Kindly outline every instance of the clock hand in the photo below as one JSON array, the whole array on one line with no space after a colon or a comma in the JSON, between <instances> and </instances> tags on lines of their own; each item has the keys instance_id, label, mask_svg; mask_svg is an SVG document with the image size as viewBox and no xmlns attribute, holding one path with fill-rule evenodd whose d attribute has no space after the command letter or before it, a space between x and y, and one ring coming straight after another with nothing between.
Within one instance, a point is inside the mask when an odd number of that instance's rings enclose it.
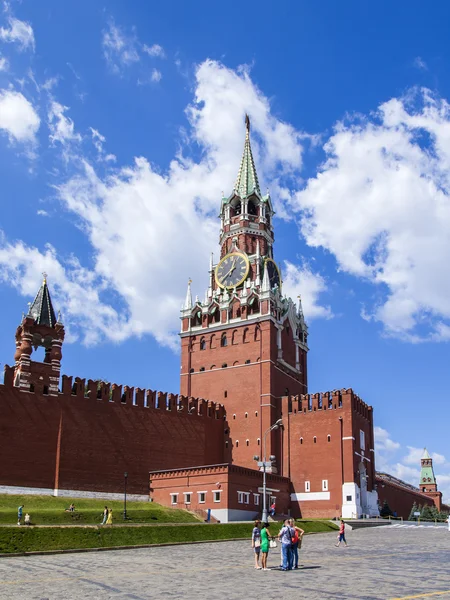
<instances>
[{"instance_id":1,"label":"clock hand","mask_svg":"<svg viewBox=\"0 0 450 600\"><path fill-rule=\"evenodd\" d=\"M235 267L237 259L238 258L235 258L233 263L230 269L221 279L221 283L223 283L226 279L233 271L236 267Z\"/></svg>"}]
</instances>

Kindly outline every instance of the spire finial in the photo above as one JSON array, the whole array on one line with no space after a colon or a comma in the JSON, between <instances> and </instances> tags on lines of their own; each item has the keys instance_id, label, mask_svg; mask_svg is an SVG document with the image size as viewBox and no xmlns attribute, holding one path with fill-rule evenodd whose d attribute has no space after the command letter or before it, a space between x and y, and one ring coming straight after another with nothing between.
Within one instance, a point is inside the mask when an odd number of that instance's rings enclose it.
<instances>
[{"instance_id":1,"label":"spire finial","mask_svg":"<svg viewBox=\"0 0 450 600\"><path fill-rule=\"evenodd\" d=\"M42 272L43 280L43 284L47 284L47 276L48 276L46 272L44 272L46 271Z\"/></svg>"},{"instance_id":2,"label":"spire finial","mask_svg":"<svg viewBox=\"0 0 450 600\"><path fill-rule=\"evenodd\" d=\"M234 189L241 199L244 199L254 192L261 195L259 184L251 149L250 138L250 119L247 113L245 118L246 128L246 134L243 154L237 178L235 184Z\"/></svg>"}]
</instances>

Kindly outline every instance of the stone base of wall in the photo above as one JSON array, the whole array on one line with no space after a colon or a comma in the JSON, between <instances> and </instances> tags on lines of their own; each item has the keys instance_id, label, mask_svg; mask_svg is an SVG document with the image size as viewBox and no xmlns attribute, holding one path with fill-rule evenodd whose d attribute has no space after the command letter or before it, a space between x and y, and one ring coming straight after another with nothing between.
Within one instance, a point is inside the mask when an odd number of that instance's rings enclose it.
<instances>
[{"instance_id":1,"label":"stone base of wall","mask_svg":"<svg viewBox=\"0 0 450 600\"><path fill-rule=\"evenodd\" d=\"M41 495L59 497L96 499L121 500L124 498L124 493L114 493L74 490L64 490L60 489L56 490L47 488L39 488L12 486L0 486L0 494L21 495ZM148 495L130 494L127 493L127 500L132 501L139 501L148 502L150 500Z\"/></svg>"}]
</instances>

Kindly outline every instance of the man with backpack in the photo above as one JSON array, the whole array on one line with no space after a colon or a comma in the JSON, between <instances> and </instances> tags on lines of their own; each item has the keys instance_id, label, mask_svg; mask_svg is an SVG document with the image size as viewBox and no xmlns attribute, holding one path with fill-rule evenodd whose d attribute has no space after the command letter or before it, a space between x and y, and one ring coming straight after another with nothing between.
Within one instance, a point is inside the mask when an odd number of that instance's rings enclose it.
<instances>
[{"instance_id":1,"label":"man with backpack","mask_svg":"<svg viewBox=\"0 0 450 600\"><path fill-rule=\"evenodd\" d=\"M286 571L292 569L292 538L295 534L295 530L290 526L290 521L288 518L284 523L284 524L278 535L278 539L281 543L282 555L282 563L281 570Z\"/></svg>"},{"instance_id":2,"label":"man with backpack","mask_svg":"<svg viewBox=\"0 0 450 600\"><path fill-rule=\"evenodd\" d=\"M304 534L304 530L300 528L295 525L295 520L291 519L289 525L294 530L294 534L292 538L291 557L290 568L298 569L298 549L301 548L302 538Z\"/></svg>"}]
</instances>

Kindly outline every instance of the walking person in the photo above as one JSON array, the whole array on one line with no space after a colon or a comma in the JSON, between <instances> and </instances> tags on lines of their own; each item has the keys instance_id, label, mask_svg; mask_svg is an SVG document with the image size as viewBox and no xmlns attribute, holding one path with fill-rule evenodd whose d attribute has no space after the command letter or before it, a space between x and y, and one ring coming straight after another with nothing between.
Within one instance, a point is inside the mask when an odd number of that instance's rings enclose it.
<instances>
[{"instance_id":1,"label":"walking person","mask_svg":"<svg viewBox=\"0 0 450 600\"><path fill-rule=\"evenodd\" d=\"M106 523L106 525L112 525L113 521L113 512L111 508L108 511Z\"/></svg>"},{"instance_id":2,"label":"walking person","mask_svg":"<svg viewBox=\"0 0 450 600\"><path fill-rule=\"evenodd\" d=\"M300 547L301 549L302 539L304 534L304 530L299 527L295 525L295 520L291 518L290 523L291 527L295 532L292 538L291 559L291 568L298 569L298 551Z\"/></svg>"},{"instance_id":3,"label":"walking person","mask_svg":"<svg viewBox=\"0 0 450 600\"><path fill-rule=\"evenodd\" d=\"M255 569L259 569L263 568L259 565L260 554L261 550L261 520L255 520L254 525L252 532L252 548L254 549L255 563Z\"/></svg>"},{"instance_id":4,"label":"walking person","mask_svg":"<svg viewBox=\"0 0 450 600\"><path fill-rule=\"evenodd\" d=\"M286 571L292 568L291 564L292 542L292 538L294 534L294 529L290 526L288 518L286 519L283 526L278 535L278 538L281 543L282 555L282 563L281 570Z\"/></svg>"},{"instance_id":5,"label":"walking person","mask_svg":"<svg viewBox=\"0 0 450 600\"><path fill-rule=\"evenodd\" d=\"M276 513L276 505L275 500L270 506L269 510L269 514L273 519Z\"/></svg>"},{"instance_id":6,"label":"walking person","mask_svg":"<svg viewBox=\"0 0 450 600\"><path fill-rule=\"evenodd\" d=\"M107 521L108 517L108 507L106 506L105 505L103 513L103 518L101 524L101 525L105 525Z\"/></svg>"},{"instance_id":7,"label":"walking person","mask_svg":"<svg viewBox=\"0 0 450 600\"><path fill-rule=\"evenodd\" d=\"M339 531L338 542L336 545L338 547L340 546L341 542L345 542L344 543L347 548L348 545L345 538L345 524L343 519L341 517L340 522L340 527Z\"/></svg>"},{"instance_id":8,"label":"walking person","mask_svg":"<svg viewBox=\"0 0 450 600\"><path fill-rule=\"evenodd\" d=\"M266 571L271 570L267 566L267 559L269 551L270 545L269 538L272 537L268 527L268 523L263 523L261 529L260 533L261 541L261 558L262 570Z\"/></svg>"},{"instance_id":9,"label":"walking person","mask_svg":"<svg viewBox=\"0 0 450 600\"><path fill-rule=\"evenodd\" d=\"M18 523L17 523L20 527L22 518L23 514L23 511L24 505L20 505L18 508Z\"/></svg>"}]
</instances>

